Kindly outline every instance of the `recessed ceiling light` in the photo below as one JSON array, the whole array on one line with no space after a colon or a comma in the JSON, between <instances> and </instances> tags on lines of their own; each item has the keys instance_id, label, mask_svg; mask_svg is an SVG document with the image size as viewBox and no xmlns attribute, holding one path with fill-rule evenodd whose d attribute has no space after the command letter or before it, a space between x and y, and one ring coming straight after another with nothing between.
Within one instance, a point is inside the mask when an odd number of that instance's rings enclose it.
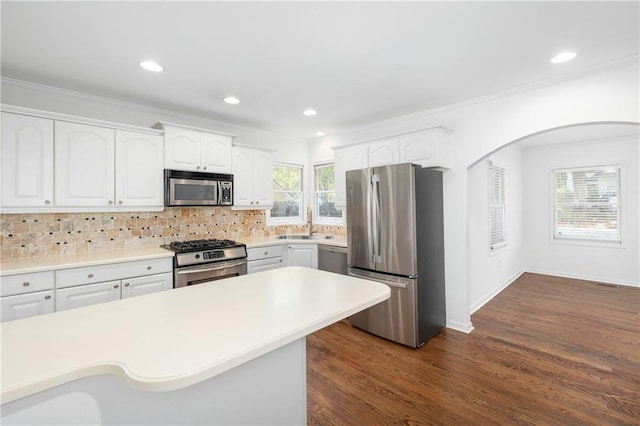
<instances>
[{"instance_id":1,"label":"recessed ceiling light","mask_svg":"<svg viewBox=\"0 0 640 426\"><path fill-rule=\"evenodd\" d=\"M309 116L314 116L318 113L315 110L311 109L306 109L303 113L304 115Z\"/></svg>"},{"instance_id":2,"label":"recessed ceiling light","mask_svg":"<svg viewBox=\"0 0 640 426\"><path fill-rule=\"evenodd\" d=\"M315 133L315 136L324 136L325 134L325 132L321 131L319 131Z\"/></svg>"},{"instance_id":3,"label":"recessed ceiling light","mask_svg":"<svg viewBox=\"0 0 640 426\"><path fill-rule=\"evenodd\" d=\"M165 71L163 67L157 63L153 61L144 61L140 63L140 66L146 70L154 72L160 72Z\"/></svg>"},{"instance_id":4,"label":"recessed ceiling light","mask_svg":"<svg viewBox=\"0 0 640 426\"><path fill-rule=\"evenodd\" d=\"M550 62L555 64L569 61L575 58L577 53L573 52L563 52L551 58Z\"/></svg>"},{"instance_id":5,"label":"recessed ceiling light","mask_svg":"<svg viewBox=\"0 0 640 426\"><path fill-rule=\"evenodd\" d=\"M224 97L224 102L230 104L239 104L240 102L241 101L237 98L233 96L229 96L225 98Z\"/></svg>"}]
</instances>

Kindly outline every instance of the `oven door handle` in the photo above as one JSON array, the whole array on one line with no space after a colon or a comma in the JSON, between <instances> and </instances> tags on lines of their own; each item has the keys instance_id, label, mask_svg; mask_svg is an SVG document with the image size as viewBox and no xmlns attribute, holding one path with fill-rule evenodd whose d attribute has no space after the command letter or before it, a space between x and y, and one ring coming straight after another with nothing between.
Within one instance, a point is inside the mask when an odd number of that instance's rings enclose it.
<instances>
[{"instance_id":1,"label":"oven door handle","mask_svg":"<svg viewBox=\"0 0 640 426\"><path fill-rule=\"evenodd\" d=\"M233 262L224 262L223 264L219 264L215 267L211 267L205 266L195 268L190 266L189 269L178 270L177 273L179 275L186 275L194 273L198 273L216 271L234 267L241 266L246 263L245 259L239 261Z\"/></svg>"}]
</instances>

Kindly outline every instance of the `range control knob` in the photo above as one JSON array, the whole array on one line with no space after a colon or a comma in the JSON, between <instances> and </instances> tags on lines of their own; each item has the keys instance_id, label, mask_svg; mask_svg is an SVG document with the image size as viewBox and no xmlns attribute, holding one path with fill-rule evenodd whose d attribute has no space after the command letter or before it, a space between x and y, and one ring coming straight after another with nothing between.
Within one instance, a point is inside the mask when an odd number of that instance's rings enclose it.
<instances>
[{"instance_id":1,"label":"range control knob","mask_svg":"<svg viewBox=\"0 0 640 426\"><path fill-rule=\"evenodd\" d=\"M198 259L200 258L200 254L195 254L195 258Z\"/></svg>"}]
</instances>

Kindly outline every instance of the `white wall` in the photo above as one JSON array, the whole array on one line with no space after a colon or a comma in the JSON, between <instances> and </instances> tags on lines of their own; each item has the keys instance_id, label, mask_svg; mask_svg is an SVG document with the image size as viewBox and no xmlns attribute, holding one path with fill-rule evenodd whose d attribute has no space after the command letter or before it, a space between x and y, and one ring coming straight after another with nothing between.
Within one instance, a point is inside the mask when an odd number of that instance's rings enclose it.
<instances>
[{"instance_id":1,"label":"white wall","mask_svg":"<svg viewBox=\"0 0 640 426\"><path fill-rule=\"evenodd\" d=\"M640 263L639 240L640 231L639 192L639 141L633 138L610 140L586 141L570 144L534 146L523 150L524 189L525 247L525 270L532 272L611 283L640 286ZM552 168L591 166L607 164L619 164L623 166L622 175L622 246L600 245L565 242L554 242L552 238L552 223L550 186L551 172Z\"/></svg>"},{"instance_id":2,"label":"white wall","mask_svg":"<svg viewBox=\"0 0 640 426\"><path fill-rule=\"evenodd\" d=\"M451 149L452 167L444 173L445 245L445 263L447 310L447 325L452 328L470 332L473 328L470 318L471 308L467 248L468 240L467 213L468 209L467 190L467 168L481 158L514 141L546 130L574 124L598 122L640 122L640 94L638 61L634 59L588 75L574 75L574 79L538 87L523 88L496 96L392 119L326 137L312 146L311 159L327 157L331 146L338 146L438 125L445 127L453 131Z\"/></svg>"},{"instance_id":3,"label":"white wall","mask_svg":"<svg viewBox=\"0 0 640 426\"><path fill-rule=\"evenodd\" d=\"M479 161L468 169L468 252L468 279L470 308L472 313L482 306L508 285L523 272L523 194L521 150L515 143L494 153L487 159ZM489 218L488 159L505 168L506 231L507 245L492 253L489 249Z\"/></svg>"}]
</instances>

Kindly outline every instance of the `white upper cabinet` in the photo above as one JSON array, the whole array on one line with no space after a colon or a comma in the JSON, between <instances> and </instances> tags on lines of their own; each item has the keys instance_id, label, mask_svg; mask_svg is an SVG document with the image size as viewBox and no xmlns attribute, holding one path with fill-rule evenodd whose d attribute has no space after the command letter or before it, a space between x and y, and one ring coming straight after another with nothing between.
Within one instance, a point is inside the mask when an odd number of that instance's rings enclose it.
<instances>
[{"instance_id":1,"label":"white upper cabinet","mask_svg":"<svg viewBox=\"0 0 640 426\"><path fill-rule=\"evenodd\" d=\"M350 170L355 170L368 167L368 149L367 145L354 145L341 148L335 148L334 157L335 206L344 208L346 205L346 172Z\"/></svg>"},{"instance_id":2,"label":"white upper cabinet","mask_svg":"<svg viewBox=\"0 0 640 426\"><path fill-rule=\"evenodd\" d=\"M67 122L57 121L55 128L55 156L56 160L55 179L55 194L57 206L85 206L105 207L114 205L114 166L115 148L114 144L115 130L107 128Z\"/></svg>"},{"instance_id":3,"label":"white upper cabinet","mask_svg":"<svg viewBox=\"0 0 640 426\"><path fill-rule=\"evenodd\" d=\"M53 151L54 147L53 120L49 119L3 112L2 117L1 161L2 167L2 207L52 207L54 198L54 155Z\"/></svg>"},{"instance_id":4,"label":"white upper cabinet","mask_svg":"<svg viewBox=\"0 0 640 426\"><path fill-rule=\"evenodd\" d=\"M206 172L225 173L231 173L232 167L232 138L228 136L211 133L201 133L201 155L200 155L202 170Z\"/></svg>"},{"instance_id":5,"label":"white upper cabinet","mask_svg":"<svg viewBox=\"0 0 640 426\"><path fill-rule=\"evenodd\" d=\"M115 146L116 159L115 166L115 198L117 206L162 206L164 201L163 168L163 156L164 148L162 136L117 130Z\"/></svg>"},{"instance_id":6,"label":"white upper cabinet","mask_svg":"<svg viewBox=\"0 0 640 426\"><path fill-rule=\"evenodd\" d=\"M368 144L369 162L368 166L373 167L399 163L399 147L398 140L394 139L390 139L371 143Z\"/></svg>"},{"instance_id":7,"label":"white upper cabinet","mask_svg":"<svg viewBox=\"0 0 640 426\"><path fill-rule=\"evenodd\" d=\"M270 209L273 204L273 190L272 186L273 176L273 151L258 148L234 146L233 151L234 199L234 209Z\"/></svg>"},{"instance_id":8,"label":"white upper cabinet","mask_svg":"<svg viewBox=\"0 0 640 426\"><path fill-rule=\"evenodd\" d=\"M399 141L399 145L400 163L410 162L415 164L419 164L423 167L449 167L449 133L443 129L437 128L402 136Z\"/></svg>"},{"instance_id":9,"label":"white upper cabinet","mask_svg":"<svg viewBox=\"0 0 640 426\"><path fill-rule=\"evenodd\" d=\"M183 127L167 123L159 123L156 127L164 128L165 159L164 164L166 169L218 173L231 173L232 167L232 136L205 131L193 128Z\"/></svg>"}]
</instances>

